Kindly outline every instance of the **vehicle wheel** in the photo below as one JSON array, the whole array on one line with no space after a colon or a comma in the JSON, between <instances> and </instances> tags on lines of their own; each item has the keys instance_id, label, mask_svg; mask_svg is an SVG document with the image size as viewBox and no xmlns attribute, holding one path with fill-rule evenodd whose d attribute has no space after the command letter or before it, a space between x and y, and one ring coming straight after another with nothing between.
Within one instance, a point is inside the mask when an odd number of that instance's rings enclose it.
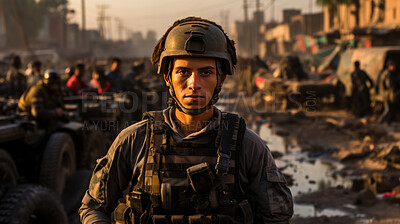
<instances>
[{"instance_id":1,"label":"vehicle wheel","mask_svg":"<svg viewBox=\"0 0 400 224\"><path fill-rule=\"evenodd\" d=\"M103 157L106 153L108 148L106 146L105 136L101 131L97 130L91 130L87 135L87 137L84 143L84 145L80 154L79 168L82 169L92 169L95 167L97 159Z\"/></svg>"},{"instance_id":2,"label":"vehicle wheel","mask_svg":"<svg viewBox=\"0 0 400 224\"><path fill-rule=\"evenodd\" d=\"M62 196L62 203L64 206L64 208L68 215L75 214L78 210L81 205L81 202L83 197L85 193L88 188L92 172L91 170L81 170L79 171L78 171L69 179Z\"/></svg>"},{"instance_id":3,"label":"vehicle wheel","mask_svg":"<svg viewBox=\"0 0 400 224\"><path fill-rule=\"evenodd\" d=\"M76 162L75 149L73 141L69 135L65 133L53 133L50 137L46 145L42 159L40 173L40 184L48 187L54 191L57 195L61 196L67 181L75 172L76 168Z\"/></svg>"},{"instance_id":4,"label":"vehicle wheel","mask_svg":"<svg viewBox=\"0 0 400 224\"><path fill-rule=\"evenodd\" d=\"M17 169L15 164L11 156L5 151L0 149L0 195L6 191L8 189L17 185L18 175Z\"/></svg>"},{"instance_id":5,"label":"vehicle wheel","mask_svg":"<svg viewBox=\"0 0 400 224\"><path fill-rule=\"evenodd\" d=\"M57 198L57 195L49 189L45 187L37 185L20 185L8 191L0 201L0 223L9 224L23 224L27 223L32 224L66 224L68 223L66 214L61 204Z\"/></svg>"}]
</instances>

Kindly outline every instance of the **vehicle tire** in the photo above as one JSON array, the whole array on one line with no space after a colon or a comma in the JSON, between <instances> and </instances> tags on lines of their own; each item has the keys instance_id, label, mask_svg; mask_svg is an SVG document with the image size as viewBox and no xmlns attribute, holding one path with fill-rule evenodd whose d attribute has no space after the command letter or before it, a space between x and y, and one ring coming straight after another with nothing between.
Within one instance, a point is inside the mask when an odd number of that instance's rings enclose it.
<instances>
[{"instance_id":1,"label":"vehicle tire","mask_svg":"<svg viewBox=\"0 0 400 224\"><path fill-rule=\"evenodd\" d=\"M62 206L55 193L49 189L45 187L37 185L20 185L8 191L0 201L0 224L23 224L27 223L38 224L68 224L67 216Z\"/></svg>"},{"instance_id":2,"label":"vehicle tire","mask_svg":"<svg viewBox=\"0 0 400 224\"><path fill-rule=\"evenodd\" d=\"M11 188L17 185L18 177L18 172L15 164L11 156L5 151L0 149L0 195L10 188Z\"/></svg>"},{"instance_id":3,"label":"vehicle tire","mask_svg":"<svg viewBox=\"0 0 400 224\"><path fill-rule=\"evenodd\" d=\"M51 135L47 143L43 154L40 171L40 184L41 184L53 190L57 195L61 196L68 179L75 173L76 167L76 160L75 149L73 141L71 137L66 133L59 132Z\"/></svg>"},{"instance_id":4,"label":"vehicle tire","mask_svg":"<svg viewBox=\"0 0 400 224\"><path fill-rule=\"evenodd\" d=\"M93 130L88 133L81 152L80 151L79 168L82 169L94 169L94 168L96 164L96 160L104 156L108 150L105 136L101 131L97 130Z\"/></svg>"},{"instance_id":5,"label":"vehicle tire","mask_svg":"<svg viewBox=\"0 0 400 224\"><path fill-rule=\"evenodd\" d=\"M85 193L88 188L92 172L91 170L81 170L79 171L78 171L69 179L62 196L61 200L65 210L67 213L69 215L77 213L78 210L81 205L81 202L83 197Z\"/></svg>"}]
</instances>

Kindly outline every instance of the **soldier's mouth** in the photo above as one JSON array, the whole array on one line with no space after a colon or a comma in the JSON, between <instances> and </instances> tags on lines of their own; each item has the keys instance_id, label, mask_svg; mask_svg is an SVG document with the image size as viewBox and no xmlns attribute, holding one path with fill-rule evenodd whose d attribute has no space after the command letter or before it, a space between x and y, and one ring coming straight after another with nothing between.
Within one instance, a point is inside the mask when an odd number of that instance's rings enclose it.
<instances>
[{"instance_id":1,"label":"soldier's mouth","mask_svg":"<svg viewBox=\"0 0 400 224\"><path fill-rule=\"evenodd\" d=\"M198 99L202 99L206 97L199 95L186 95L188 96L184 96L184 98L189 99L193 99L194 100Z\"/></svg>"}]
</instances>

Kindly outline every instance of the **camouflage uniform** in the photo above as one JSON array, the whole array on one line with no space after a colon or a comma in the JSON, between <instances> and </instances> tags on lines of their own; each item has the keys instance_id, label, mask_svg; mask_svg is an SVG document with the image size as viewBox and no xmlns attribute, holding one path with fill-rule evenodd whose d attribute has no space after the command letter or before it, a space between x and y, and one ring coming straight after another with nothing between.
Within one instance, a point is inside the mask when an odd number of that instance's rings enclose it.
<instances>
[{"instance_id":1,"label":"camouflage uniform","mask_svg":"<svg viewBox=\"0 0 400 224\"><path fill-rule=\"evenodd\" d=\"M49 89L43 85L42 81L39 81L37 84L27 89L19 99L18 106L22 111L27 112L43 126L45 127L56 122L57 118L56 108L61 107L62 105L61 96L58 94L51 93Z\"/></svg>"},{"instance_id":2,"label":"camouflage uniform","mask_svg":"<svg viewBox=\"0 0 400 224\"><path fill-rule=\"evenodd\" d=\"M118 199L123 198L144 174L141 171L144 164L146 135L146 127L147 119L129 127L121 132L112 145L106 156L98 160L87 192L82 201L82 205L79 211L82 223L111 223L111 215L118 203ZM289 189L286 185L285 178L277 168L271 153L265 144L255 133L248 129L246 129L242 142L242 146L243 152L239 159L239 172L241 183L248 199L253 202L253 209L256 215L255 223L289 223L289 220L293 214L293 200ZM215 137L213 130L218 127L221 121L221 112L215 108L215 115L211 121L200 131L187 136L182 132L172 118L174 109L167 109L163 111L165 121L172 131L172 138L176 141L183 141L201 143L207 142Z\"/></svg>"}]
</instances>

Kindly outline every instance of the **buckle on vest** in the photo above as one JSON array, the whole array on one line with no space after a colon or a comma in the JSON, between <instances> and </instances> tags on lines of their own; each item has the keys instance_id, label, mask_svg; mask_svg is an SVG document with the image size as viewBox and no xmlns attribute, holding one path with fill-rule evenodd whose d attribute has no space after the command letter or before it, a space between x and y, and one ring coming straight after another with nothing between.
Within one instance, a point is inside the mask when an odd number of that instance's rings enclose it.
<instances>
[{"instance_id":1,"label":"buckle on vest","mask_svg":"<svg viewBox=\"0 0 400 224\"><path fill-rule=\"evenodd\" d=\"M201 194L208 193L212 187L212 186L214 182L215 178L208 163L206 162L205 162L200 164L187 168L187 175L191 185L193 189L196 193Z\"/></svg>"},{"instance_id":2,"label":"buckle on vest","mask_svg":"<svg viewBox=\"0 0 400 224\"><path fill-rule=\"evenodd\" d=\"M220 152L218 157L217 160L216 169L217 173L219 176L224 175L226 175L229 170L230 159L231 157L230 153L228 154L227 154Z\"/></svg>"},{"instance_id":3,"label":"buckle on vest","mask_svg":"<svg viewBox=\"0 0 400 224\"><path fill-rule=\"evenodd\" d=\"M145 211L148 206L149 201L150 202L148 195L144 193L137 191L133 191L126 195L126 205L134 209L140 213L146 212Z\"/></svg>"}]
</instances>

